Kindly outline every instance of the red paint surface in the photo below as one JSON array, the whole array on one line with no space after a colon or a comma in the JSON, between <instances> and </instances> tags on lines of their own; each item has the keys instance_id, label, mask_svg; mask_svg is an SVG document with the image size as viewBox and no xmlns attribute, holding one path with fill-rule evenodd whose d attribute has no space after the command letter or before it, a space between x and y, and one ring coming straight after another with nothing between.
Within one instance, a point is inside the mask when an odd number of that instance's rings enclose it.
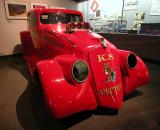
<instances>
[{"instance_id":1,"label":"red paint surface","mask_svg":"<svg viewBox=\"0 0 160 130\"><path fill-rule=\"evenodd\" d=\"M63 9L36 9L31 12L35 12L37 19L37 27L30 27L29 25L28 31L24 31L20 33L24 58L27 61L28 67L32 76L34 75L34 71L37 70L38 72L41 84L44 94L46 103L50 111L58 118L62 118L84 110L91 110L96 109L96 107L114 108L117 109L121 108L122 103L124 95L127 95L134 91L138 87L147 84L149 81L149 76L148 71L145 65L141 59L135 54L137 61L137 65L132 69L129 68L127 64L127 59L129 54L134 54L133 52L119 50L113 45L105 39L104 42L106 45L106 49L101 43L103 37L88 30L83 28L81 29L73 29L70 33L66 33L66 24L51 24L43 25L40 21L40 14L46 12L60 12L72 14L82 15L79 11L75 11ZM72 72L71 72L73 64L79 60L83 60L87 64L89 71L88 77L83 83L79 83L73 79ZM89 26L89 25L84 22L78 23L78 27L83 24ZM111 73L114 78L110 80Z\"/></svg>"}]
</instances>

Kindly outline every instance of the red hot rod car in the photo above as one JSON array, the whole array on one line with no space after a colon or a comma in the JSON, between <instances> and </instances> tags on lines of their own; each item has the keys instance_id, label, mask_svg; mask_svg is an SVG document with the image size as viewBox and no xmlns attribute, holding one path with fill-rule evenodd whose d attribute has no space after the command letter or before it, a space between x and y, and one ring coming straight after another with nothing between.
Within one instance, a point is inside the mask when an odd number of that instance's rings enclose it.
<instances>
[{"instance_id":1,"label":"red hot rod car","mask_svg":"<svg viewBox=\"0 0 160 130\"><path fill-rule=\"evenodd\" d=\"M32 76L36 73L38 73L39 80L42 88L46 105L53 115L58 118L62 118L84 110L92 110L98 107L120 109L125 95L128 95L138 87L147 84L149 81L149 75L146 66L140 58L135 53L128 51L118 49L106 39L99 35L89 30L89 23L83 21L83 16L81 12L67 9L34 9L28 13L28 31L24 31L20 33L21 41L22 43L23 55L28 65L28 67Z\"/></svg>"}]
</instances>

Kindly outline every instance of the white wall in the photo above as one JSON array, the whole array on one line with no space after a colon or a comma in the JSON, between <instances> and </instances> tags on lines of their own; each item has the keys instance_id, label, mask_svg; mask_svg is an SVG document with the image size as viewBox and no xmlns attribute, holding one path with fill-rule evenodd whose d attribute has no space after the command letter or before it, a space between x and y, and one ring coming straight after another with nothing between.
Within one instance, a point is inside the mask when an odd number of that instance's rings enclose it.
<instances>
[{"instance_id":1,"label":"white wall","mask_svg":"<svg viewBox=\"0 0 160 130\"><path fill-rule=\"evenodd\" d=\"M97 0L97 1L99 4L99 6L97 10L101 10L101 13L107 15L105 16L109 16L118 15L122 13L122 8L123 0ZM91 5L94 0L89 0L89 7L88 8L89 14L95 14L95 12L94 12L90 9Z\"/></svg>"},{"instance_id":2,"label":"white wall","mask_svg":"<svg viewBox=\"0 0 160 130\"><path fill-rule=\"evenodd\" d=\"M90 7L91 7L92 4L94 0L89 0L88 3L89 4L88 8L88 19L89 19L89 17L94 16L94 18L93 18L94 20L88 20L90 22L91 26L91 27L95 28L99 27L97 28L101 28L101 25L104 24L105 24L105 23L110 17L111 15L112 17L115 16L115 17L120 15L121 17L122 12L122 8L123 0L95 0L99 3L99 7L96 9L101 11L100 12L101 20L96 20L95 15L96 17L96 12L93 12Z\"/></svg>"},{"instance_id":3,"label":"white wall","mask_svg":"<svg viewBox=\"0 0 160 130\"><path fill-rule=\"evenodd\" d=\"M19 32L25 30L27 30L27 21L25 20L7 20L6 17L4 5L4 1L2 0L0 0L0 14L1 12L0 21L0 56L6 55L10 55L14 53L21 53L21 52L20 48L15 46L20 45L20 41ZM26 2L30 4L32 2L46 3L47 5L51 5L57 7L63 7L72 9L76 9L77 7L77 3L72 1L66 0L11 0L14 1Z\"/></svg>"},{"instance_id":4,"label":"white wall","mask_svg":"<svg viewBox=\"0 0 160 130\"><path fill-rule=\"evenodd\" d=\"M106 15L109 16L117 15L121 15L122 12L122 8L123 0L99 0L100 5L100 9L105 12Z\"/></svg>"},{"instance_id":5,"label":"white wall","mask_svg":"<svg viewBox=\"0 0 160 130\"><path fill-rule=\"evenodd\" d=\"M89 17L88 19L89 13L89 2L87 1L83 1L85 2L79 2L77 5L77 10L81 11L83 13L84 21L87 21L85 22L89 21Z\"/></svg>"}]
</instances>

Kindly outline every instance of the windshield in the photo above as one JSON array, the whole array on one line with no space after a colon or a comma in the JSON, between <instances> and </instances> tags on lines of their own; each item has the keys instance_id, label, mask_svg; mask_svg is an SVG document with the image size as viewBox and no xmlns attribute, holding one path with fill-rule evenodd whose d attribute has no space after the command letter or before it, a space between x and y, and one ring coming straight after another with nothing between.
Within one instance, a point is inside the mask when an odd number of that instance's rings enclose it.
<instances>
[{"instance_id":1,"label":"windshield","mask_svg":"<svg viewBox=\"0 0 160 130\"><path fill-rule=\"evenodd\" d=\"M66 24L64 23L75 22L82 22L82 17L79 15L72 14L58 13L42 13L40 16L40 20L42 24L52 24L63 23Z\"/></svg>"}]
</instances>

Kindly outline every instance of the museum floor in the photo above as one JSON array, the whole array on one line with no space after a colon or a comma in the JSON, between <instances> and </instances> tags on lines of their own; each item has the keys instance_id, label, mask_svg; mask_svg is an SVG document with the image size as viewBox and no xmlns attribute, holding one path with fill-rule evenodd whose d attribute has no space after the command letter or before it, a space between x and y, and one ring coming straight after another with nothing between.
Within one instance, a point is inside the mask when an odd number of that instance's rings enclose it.
<instances>
[{"instance_id":1,"label":"museum floor","mask_svg":"<svg viewBox=\"0 0 160 130\"><path fill-rule=\"evenodd\" d=\"M60 121L48 119L44 112L42 112L41 108L35 107L37 102L38 102L35 93L35 87L28 73L26 64L20 55L15 57L8 57L0 58L0 130L46 130L59 130L57 129L82 130L141 130L145 129L147 130L151 129L156 130L160 129L160 65L158 64L147 62L146 63L149 69L151 77L151 81L150 84L140 88L124 101L123 106L120 111L116 114L112 111L105 113L103 110L99 110L86 112L83 112L74 116Z\"/></svg>"}]
</instances>

